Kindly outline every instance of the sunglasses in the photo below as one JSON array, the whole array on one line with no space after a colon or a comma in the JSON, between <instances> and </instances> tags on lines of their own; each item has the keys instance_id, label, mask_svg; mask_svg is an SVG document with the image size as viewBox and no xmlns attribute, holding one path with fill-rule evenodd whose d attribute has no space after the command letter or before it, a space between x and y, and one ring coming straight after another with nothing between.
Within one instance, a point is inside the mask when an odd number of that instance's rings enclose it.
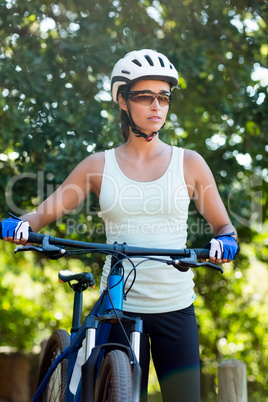
<instances>
[{"instance_id":1,"label":"sunglasses","mask_svg":"<svg viewBox=\"0 0 268 402\"><path fill-rule=\"evenodd\" d=\"M157 99L160 106L164 107L170 105L172 98L172 94L169 92L154 93L150 91L146 90L142 90L144 91L127 91L128 99L129 99L133 102L148 106L152 105L152 104L156 98Z\"/></svg>"}]
</instances>

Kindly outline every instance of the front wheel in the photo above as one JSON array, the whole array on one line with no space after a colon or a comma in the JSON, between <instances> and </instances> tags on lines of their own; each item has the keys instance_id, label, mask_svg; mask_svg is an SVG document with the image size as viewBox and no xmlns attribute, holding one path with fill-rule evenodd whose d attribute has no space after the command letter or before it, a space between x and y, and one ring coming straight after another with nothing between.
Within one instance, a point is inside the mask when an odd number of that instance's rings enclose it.
<instances>
[{"instance_id":1,"label":"front wheel","mask_svg":"<svg viewBox=\"0 0 268 402\"><path fill-rule=\"evenodd\" d=\"M66 391L68 371L68 360L64 359L55 369L48 383L39 400L43 402L65 402ZM49 339L45 348L44 354L41 362L39 376L39 385L54 361L61 352L69 346L70 342L70 336L67 331L63 330L56 330Z\"/></svg>"},{"instance_id":2,"label":"front wheel","mask_svg":"<svg viewBox=\"0 0 268 402\"><path fill-rule=\"evenodd\" d=\"M95 395L94 402L132 402L132 372L131 367L128 356L121 350L112 350L104 357L97 380L96 385Z\"/></svg>"}]
</instances>

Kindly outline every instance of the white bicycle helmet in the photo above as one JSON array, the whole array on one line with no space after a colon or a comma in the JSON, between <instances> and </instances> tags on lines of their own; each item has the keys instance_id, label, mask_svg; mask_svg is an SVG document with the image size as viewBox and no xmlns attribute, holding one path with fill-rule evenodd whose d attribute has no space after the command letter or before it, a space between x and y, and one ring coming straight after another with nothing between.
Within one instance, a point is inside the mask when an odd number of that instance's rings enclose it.
<instances>
[{"instance_id":1,"label":"white bicycle helmet","mask_svg":"<svg viewBox=\"0 0 268 402\"><path fill-rule=\"evenodd\" d=\"M111 86L113 101L117 101L119 87L123 85L127 85L134 81L141 79L143 80L150 79L169 82L172 90L178 85L178 72L166 56L153 50L147 49L136 51L132 51L128 53L116 63L113 69L111 79Z\"/></svg>"}]
</instances>

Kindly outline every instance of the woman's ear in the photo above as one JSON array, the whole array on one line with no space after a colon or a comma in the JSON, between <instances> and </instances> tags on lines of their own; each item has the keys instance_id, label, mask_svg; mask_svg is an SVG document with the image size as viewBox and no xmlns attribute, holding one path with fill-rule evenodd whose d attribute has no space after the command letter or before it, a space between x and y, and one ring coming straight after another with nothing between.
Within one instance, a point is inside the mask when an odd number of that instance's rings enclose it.
<instances>
[{"instance_id":1,"label":"woman's ear","mask_svg":"<svg viewBox=\"0 0 268 402\"><path fill-rule=\"evenodd\" d=\"M118 102L120 109L123 109L121 110L127 111L127 108L126 101L122 96L120 93L118 96Z\"/></svg>"}]
</instances>

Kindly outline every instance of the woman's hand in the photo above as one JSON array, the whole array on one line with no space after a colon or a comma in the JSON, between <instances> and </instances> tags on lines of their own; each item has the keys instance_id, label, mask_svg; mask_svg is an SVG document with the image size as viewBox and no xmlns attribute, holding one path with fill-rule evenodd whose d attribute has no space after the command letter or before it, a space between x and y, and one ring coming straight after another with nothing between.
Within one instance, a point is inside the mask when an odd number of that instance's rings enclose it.
<instances>
[{"instance_id":1,"label":"woman's hand","mask_svg":"<svg viewBox=\"0 0 268 402\"><path fill-rule=\"evenodd\" d=\"M29 232L31 229L29 223L18 218L7 218L0 223L0 236L2 240L8 241L12 243L25 245L27 242L29 236Z\"/></svg>"},{"instance_id":2,"label":"woman's hand","mask_svg":"<svg viewBox=\"0 0 268 402\"><path fill-rule=\"evenodd\" d=\"M238 243L232 235L233 234L223 234L217 236L213 238L207 246L210 250L209 254L210 260L213 263L227 263L233 260L239 252L240 250Z\"/></svg>"}]
</instances>

